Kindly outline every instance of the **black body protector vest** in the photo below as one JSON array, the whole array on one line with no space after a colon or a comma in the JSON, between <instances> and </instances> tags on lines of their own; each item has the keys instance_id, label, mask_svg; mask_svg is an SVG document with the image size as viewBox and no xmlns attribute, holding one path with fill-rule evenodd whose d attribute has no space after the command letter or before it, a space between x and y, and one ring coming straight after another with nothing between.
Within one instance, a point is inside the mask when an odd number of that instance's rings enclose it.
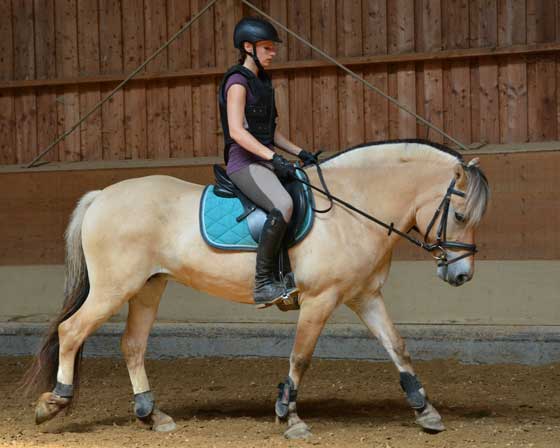
<instances>
[{"instance_id":1,"label":"black body protector vest","mask_svg":"<svg viewBox=\"0 0 560 448\"><path fill-rule=\"evenodd\" d=\"M227 80L233 74L238 73L245 77L252 94L256 101L253 105L246 103L245 110L245 116L248 126L248 132L264 145L268 145L273 144L276 125L276 121L277 113L275 105L274 90L270 79L262 70L257 78L252 71L241 65L235 65L226 72L222 80L218 94L221 120L224 136L225 145L224 152L224 158L226 165L229 157L229 147L235 142L231 137L229 131L227 115L227 99L224 91Z\"/></svg>"}]
</instances>

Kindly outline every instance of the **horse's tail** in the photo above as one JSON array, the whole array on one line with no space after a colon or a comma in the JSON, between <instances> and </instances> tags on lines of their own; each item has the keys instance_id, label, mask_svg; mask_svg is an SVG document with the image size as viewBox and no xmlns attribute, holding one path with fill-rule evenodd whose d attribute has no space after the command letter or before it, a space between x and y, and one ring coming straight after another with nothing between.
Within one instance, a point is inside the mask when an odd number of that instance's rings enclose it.
<instances>
[{"instance_id":1,"label":"horse's tail","mask_svg":"<svg viewBox=\"0 0 560 448\"><path fill-rule=\"evenodd\" d=\"M27 392L37 390L42 391L51 390L55 386L59 360L59 343L58 328L60 324L74 314L83 304L89 293L89 278L82 245L81 233L83 221L86 211L101 191L91 191L82 197L73 213L65 234L66 246L66 255L65 262L66 274L63 305L61 311L52 321L39 350L22 381L22 386ZM79 370L82 353L81 346L76 355L74 369L74 389L76 392L79 381Z\"/></svg>"}]
</instances>

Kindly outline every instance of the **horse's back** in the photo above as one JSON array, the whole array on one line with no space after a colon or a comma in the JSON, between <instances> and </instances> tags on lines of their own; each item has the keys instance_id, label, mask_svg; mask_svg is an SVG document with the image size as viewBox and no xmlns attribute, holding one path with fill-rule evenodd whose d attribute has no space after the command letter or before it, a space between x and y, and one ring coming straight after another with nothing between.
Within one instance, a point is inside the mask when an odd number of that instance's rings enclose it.
<instances>
[{"instance_id":1,"label":"horse's back","mask_svg":"<svg viewBox=\"0 0 560 448\"><path fill-rule=\"evenodd\" d=\"M172 192L182 191L186 193L191 192L202 192L204 186L186 181L169 175L150 175L148 176L126 179L111 185L103 191L109 191L127 189L141 190L143 191L147 190L155 194L165 194Z\"/></svg>"},{"instance_id":2,"label":"horse's back","mask_svg":"<svg viewBox=\"0 0 560 448\"><path fill-rule=\"evenodd\" d=\"M157 241L172 233L179 232L181 228L192 226L198 229L198 207L204 186L188 182L171 176L159 175L153 175L144 177L128 179L114 184L106 188L96 197L86 214L82 229L85 235L107 242L119 240L124 242L133 240L137 238ZM111 237L106 236L110 233Z\"/></svg>"}]
</instances>

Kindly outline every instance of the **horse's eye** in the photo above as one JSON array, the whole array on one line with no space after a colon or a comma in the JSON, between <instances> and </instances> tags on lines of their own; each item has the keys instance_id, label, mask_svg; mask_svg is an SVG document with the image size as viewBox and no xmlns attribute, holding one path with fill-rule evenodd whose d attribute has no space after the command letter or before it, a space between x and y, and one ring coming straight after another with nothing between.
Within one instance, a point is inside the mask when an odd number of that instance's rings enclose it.
<instances>
[{"instance_id":1,"label":"horse's eye","mask_svg":"<svg viewBox=\"0 0 560 448\"><path fill-rule=\"evenodd\" d=\"M461 213L457 212L455 212L455 218L458 222L462 222L461 223L465 221L465 215Z\"/></svg>"}]
</instances>

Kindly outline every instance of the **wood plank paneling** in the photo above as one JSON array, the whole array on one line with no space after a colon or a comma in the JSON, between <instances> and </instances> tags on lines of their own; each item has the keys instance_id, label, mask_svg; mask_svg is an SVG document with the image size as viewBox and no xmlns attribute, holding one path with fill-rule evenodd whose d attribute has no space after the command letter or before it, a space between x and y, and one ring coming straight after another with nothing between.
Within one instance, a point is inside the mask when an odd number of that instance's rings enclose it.
<instances>
[{"instance_id":1,"label":"wood plank paneling","mask_svg":"<svg viewBox=\"0 0 560 448\"><path fill-rule=\"evenodd\" d=\"M443 76L442 63L438 61L429 61L422 63L422 68L418 71L417 82L417 112L440 129L444 129L443 120ZM416 8L415 47L417 51L437 51L442 49L442 42L441 0L419 0L415 3ZM426 138L438 142L443 142L443 136L439 133L422 124L417 123L417 135L422 138Z\"/></svg>"},{"instance_id":2,"label":"wood plank paneling","mask_svg":"<svg viewBox=\"0 0 560 448\"><path fill-rule=\"evenodd\" d=\"M314 149L319 149L333 151L340 149L339 138L339 122L337 102L337 93L338 77L336 68L325 68L312 74L313 94L313 139ZM312 43L333 57L337 53L336 34L332 31L337 29L336 16L336 0L323 0L312 3L311 20L311 27ZM311 57L317 59L322 57L314 52Z\"/></svg>"},{"instance_id":3,"label":"wood plank paneling","mask_svg":"<svg viewBox=\"0 0 560 448\"><path fill-rule=\"evenodd\" d=\"M553 42L556 38L556 10L558 7L558 3L553 0L527 0L527 43L534 43Z\"/></svg>"},{"instance_id":4,"label":"wood plank paneling","mask_svg":"<svg viewBox=\"0 0 560 448\"><path fill-rule=\"evenodd\" d=\"M515 142L524 142L528 139L527 118L527 68L524 59L516 56L501 58L499 66L500 118L500 139L502 143ZM498 44L504 46L526 43L527 34L526 21L526 0L499 0L498 7Z\"/></svg>"},{"instance_id":5,"label":"wood plank paneling","mask_svg":"<svg viewBox=\"0 0 560 448\"><path fill-rule=\"evenodd\" d=\"M220 67L229 67L238 62L239 51L232 46L234 28L236 24L242 17L242 3L236 0L224 0L215 11L215 23L216 37L215 41L216 49L216 65ZM185 4L188 8L188 1L178 0L178 4ZM190 45L186 41L181 46L190 48Z\"/></svg>"},{"instance_id":6,"label":"wood plank paneling","mask_svg":"<svg viewBox=\"0 0 560 448\"><path fill-rule=\"evenodd\" d=\"M558 122L556 118L556 95L552 94L556 89L556 62L554 56L538 55L527 59L528 107L528 138L532 141L554 140L558 132ZM555 16L551 10L550 3L542 0L527 0L527 44L554 41L556 35L555 22Z\"/></svg>"},{"instance_id":7,"label":"wood plank paneling","mask_svg":"<svg viewBox=\"0 0 560 448\"><path fill-rule=\"evenodd\" d=\"M55 35L55 14L54 10L55 4L54 0L34 0L34 36L36 71L36 77L40 79L56 78L56 72Z\"/></svg>"},{"instance_id":8,"label":"wood plank paneling","mask_svg":"<svg viewBox=\"0 0 560 448\"><path fill-rule=\"evenodd\" d=\"M444 84L446 91L444 98L444 123L446 132L456 139L462 142L468 142L471 138L470 74L470 67L468 59L464 61L458 60L449 62L444 73ZM442 14L443 19L442 24L443 33L446 38L443 42L445 49L469 48L469 5L467 0L449 0L443 3Z\"/></svg>"},{"instance_id":9,"label":"wood plank paneling","mask_svg":"<svg viewBox=\"0 0 560 448\"><path fill-rule=\"evenodd\" d=\"M34 0L34 18L36 75L38 79L56 78L55 28L55 0ZM56 89L48 86L37 90L36 104L37 108L37 144L40 152L57 138L57 122ZM44 156L44 160L55 161L59 159L58 146Z\"/></svg>"},{"instance_id":10,"label":"wood plank paneling","mask_svg":"<svg viewBox=\"0 0 560 448\"><path fill-rule=\"evenodd\" d=\"M13 12L14 26L13 30L14 48L14 73L16 79L33 79L35 76L35 65L34 30L33 2L27 1L22 2L15 0L13 2Z\"/></svg>"},{"instance_id":11,"label":"wood plank paneling","mask_svg":"<svg viewBox=\"0 0 560 448\"><path fill-rule=\"evenodd\" d=\"M431 63L425 63L423 72L424 76L424 118L429 121L440 129L444 129L443 92L443 71L441 62L433 62ZM418 130L420 137L429 139L443 144L443 137L440 133L422 125Z\"/></svg>"},{"instance_id":12,"label":"wood plank paneling","mask_svg":"<svg viewBox=\"0 0 560 448\"><path fill-rule=\"evenodd\" d=\"M346 148L365 142L364 110L364 86L348 74L340 74L338 83L339 93L339 131L341 148ZM337 56L357 56L362 54L362 29L361 2L357 0L337 1L338 12L337 17ZM355 70L356 74L363 77L364 73L360 70Z\"/></svg>"},{"instance_id":13,"label":"wood plank paneling","mask_svg":"<svg viewBox=\"0 0 560 448\"><path fill-rule=\"evenodd\" d=\"M16 143L16 129L15 106L13 92L5 91L0 93L0 164L4 164L8 165L18 163L18 157Z\"/></svg>"},{"instance_id":14,"label":"wood plank paneling","mask_svg":"<svg viewBox=\"0 0 560 448\"><path fill-rule=\"evenodd\" d=\"M500 45L508 45L525 43L527 39L526 14L526 0L497 0L498 4L498 40Z\"/></svg>"},{"instance_id":15,"label":"wood plank paneling","mask_svg":"<svg viewBox=\"0 0 560 448\"><path fill-rule=\"evenodd\" d=\"M19 79L33 79L35 75L35 54L33 29L34 23L32 2L14 2L13 6L14 28L14 78ZM33 89L20 89L14 97L15 104L16 144L17 163L29 163L37 153L37 112L35 92Z\"/></svg>"},{"instance_id":16,"label":"wood plank paneling","mask_svg":"<svg viewBox=\"0 0 560 448\"><path fill-rule=\"evenodd\" d=\"M555 58L549 58L541 57L536 60L529 63L527 67L528 99L528 136L530 141L541 141L554 140L558 132L558 123L556 117L556 112L557 106L555 93L557 88L556 79L556 65Z\"/></svg>"},{"instance_id":17,"label":"wood plank paneling","mask_svg":"<svg viewBox=\"0 0 560 448\"><path fill-rule=\"evenodd\" d=\"M496 0L472 0L469 4L470 26L470 46L474 48L481 47L492 47L497 45L497 22L498 6Z\"/></svg>"},{"instance_id":18,"label":"wood plank paneling","mask_svg":"<svg viewBox=\"0 0 560 448\"><path fill-rule=\"evenodd\" d=\"M498 73L498 62L496 58L490 57L482 57L476 62L471 62L471 110L472 123L471 141L476 142L486 142L499 141L500 131L499 108ZM498 10L496 0L478 0L470 3L470 46L475 47L492 47L497 45L498 41L497 18Z\"/></svg>"},{"instance_id":19,"label":"wood plank paneling","mask_svg":"<svg viewBox=\"0 0 560 448\"><path fill-rule=\"evenodd\" d=\"M200 0L0 0L0 79L68 81L60 87L22 85L2 93L2 132L0 142L2 163L13 163L36 154L38 149L25 146L34 143L43 148L58 134L69 128L115 85L110 81L92 82L91 76L109 75L115 80L134 69L207 2ZM502 54L505 48L523 45L546 45L560 41L560 4L541 0L306 0L297 3L285 0L257 0L257 6L334 55L356 57L434 52L441 50L495 48ZM378 61L365 61L362 66L355 65L359 75L392 93L398 100L465 142L518 142L557 139L560 104L553 92L557 90L557 64L553 57L533 52L516 56L487 55L462 60L452 56L418 62L393 62L387 68ZM220 75L201 72L199 79L175 77L167 80L134 82L103 107L101 122L97 113L47 156L47 160L104 159L178 157L219 154L222 148L216 93ZM279 114L279 129L302 147L336 149L376 138L422 136L441 141L440 136L382 99L333 67L294 67L274 72ZM233 27L243 14L256 14L236 0L227 0L204 14L199 22L149 66L149 73L166 75L194 68L221 70L236 61L237 51L230 45ZM284 44L280 45L274 62L296 62L320 58L307 47L280 31Z\"/></svg>"},{"instance_id":20,"label":"wood plank paneling","mask_svg":"<svg viewBox=\"0 0 560 448\"><path fill-rule=\"evenodd\" d=\"M364 55L387 54L387 9L386 0L367 0L362 3L363 30L364 34L363 49ZM389 139L389 102L378 93L366 88L364 92L364 140L369 141ZM363 71L364 79L385 93L388 94L388 70L387 65L381 65L376 67L368 68Z\"/></svg>"},{"instance_id":21,"label":"wood plank paneling","mask_svg":"<svg viewBox=\"0 0 560 448\"><path fill-rule=\"evenodd\" d=\"M223 143L217 139L219 134L217 115L217 79L207 78L198 82L193 82L192 88L193 106L193 136L194 154L200 156L208 156L217 155ZM198 68L215 66L216 62L215 38L213 30L214 24L214 7L203 14L198 21L193 25L191 33L192 38L191 51L192 67ZM191 0L191 15L198 13L206 4L206 0Z\"/></svg>"},{"instance_id":22,"label":"wood plank paneling","mask_svg":"<svg viewBox=\"0 0 560 448\"><path fill-rule=\"evenodd\" d=\"M525 61L521 58L517 57L507 57L500 62L499 69L500 118L500 141L503 143L527 141L528 137L527 108L527 69Z\"/></svg>"},{"instance_id":23,"label":"wood plank paneling","mask_svg":"<svg viewBox=\"0 0 560 448\"><path fill-rule=\"evenodd\" d=\"M170 157L189 157L193 155L192 103L192 90L190 80L169 80L170 152ZM169 70L175 71L191 67L191 57L190 34L187 30L182 36L169 47ZM168 39L182 28L190 16L190 2L183 0L169 0L167 5L168 11Z\"/></svg>"},{"instance_id":24,"label":"wood plank paneling","mask_svg":"<svg viewBox=\"0 0 560 448\"><path fill-rule=\"evenodd\" d=\"M72 77L78 75L79 69L77 33L77 7L76 0L57 0L55 4L56 54L57 77ZM80 109L78 87L61 87L57 89L57 97L58 134L60 135L80 120ZM75 131L59 144L59 159L65 161L81 160L81 152L80 133Z\"/></svg>"},{"instance_id":25,"label":"wood plank paneling","mask_svg":"<svg viewBox=\"0 0 560 448\"><path fill-rule=\"evenodd\" d=\"M169 101L167 80L157 80L147 84L146 98L147 118L147 158L161 159L170 157L169 144ZM165 0L145 1L145 39L146 57L151 56L166 41L167 31ZM167 71L167 51L163 51L160 55L149 64L146 69L148 73L158 73Z\"/></svg>"},{"instance_id":26,"label":"wood plank paneling","mask_svg":"<svg viewBox=\"0 0 560 448\"><path fill-rule=\"evenodd\" d=\"M11 0L0 0L0 9L6 13L0 14L0 80L10 80L14 79L14 53L12 9Z\"/></svg>"},{"instance_id":27,"label":"wood plank paneling","mask_svg":"<svg viewBox=\"0 0 560 448\"><path fill-rule=\"evenodd\" d=\"M399 109L390 102L388 106L389 110L388 118L389 116L389 139L395 139L399 138ZM388 81L387 79L388 86L388 95L398 100L398 89L397 64L388 64Z\"/></svg>"},{"instance_id":28,"label":"wood plank paneling","mask_svg":"<svg viewBox=\"0 0 560 448\"><path fill-rule=\"evenodd\" d=\"M99 14L98 0L78 0L78 43L79 69L80 75L89 76L100 73L99 30ZM103 158L102 143L102 129L101 112L99 109L80 126L81 140L81 154L85 160L99 160ZM101 99L100 86L98 85L80 87L80 116L85 116Z\"/></svg>"},{"instance_id":29,"label":"wood plank paneling","mask_svg":"<svg viewBox=\"0 0 560 448\"><path fill-rule=\"evenodd\" d=\"M285 136L290 137L290 109L289 76L287 72L275 72L272 78L275 91L275 99L278 116L277 121L277 129ZM266 9L271 16L281 23L286 26L288 22L288 8L287 4L288 0L269 0ZM288 61L288 37L287 33L278 27L276 27L282 42L277 47L277 53L274 62L284 62Z\"/></svg>"},{"instance_id":30,"label":"wood plank paneling","mask_svg":"<svg viewBox=\"0 0 560 448\"><path fill-rule=\"evenodd\" d=\"M35 92L31 89L21 89L15 97L15 113L16 135L16 143L17 161L22 164L31 162L38 152L37 147L37 109Z\"/></svg>"},{"instance_id":31,"label":"wood plank paneling","mask_svg":"<svg viewBox=\"0 0 560 448\"><path fill-rule=\"evenodd\" d=\"M147 121L146 98L146 83L142 81L133 81L124 88L124 127L126 148L125 153L125 159L147 159ZM123 0L123 11L127 11L122 17L123 35L123 64L125 73L129 73L141 65L145 58L144 8L143 3L136 0Z\"/></svg>"},{"instance_id":32,"label":"wood plank paneling","mask_svg":"<svg viewBox=\"0 0 560 448\"><path fill-rule=\"evenodd\" d=\"M310 150L314 147L313 140L313 88L312 75L308 72L292 72L289 77L290 113L290 132L289 139L302 148ZM303 0L296 2L288 2L288 27L306 39L311 40L311 0ZM312 58L311 49L298 42L293 38L289 36L289 60L302 60Z\"/></svg>"},{"instance_id":33,"label":"wood plank paneling","mask_svg":"<svg viewBox=\"0 0 560 448\"><path fill-rule=\"evenodd\" d=\"M99 0L99 25L100 38L99 43L101 63L100 69L102 74L123 73L123 53L121 8L120 0ZM124 120L124 95L122 89L102 106L102 123L103 131L102 135L103 157L106 160L126 159ZM103 98L107 97L116 85L103 85L101 92Z\"/></svg>"},{"instance_id":34,"label":"wood plank paneling","mask_svg":"<svg viewBox=\"0 0 560 448\"><path fill-rule=\"evenodd\" d=\"M57 135L57 114L56 89L52 87L48 87L40 90L37 94L37 137L37 144L40 151L42 151L56 139ZM49 161L55 161L59 160L58 147L56 147L44 156L44 160Z\"/></svg>"},{"instance_id":35,"label":"wood plank paneling","mask_svg":"<svg viewBox=\"0 0 560 448\"><path fill-rule=\"evenodd\" d=\"M376 92L366 89L364 96L365 135L365 142L374 141L389 139L389 105L388 101ZM374 69L370 69L364 72L365 79L370 83L382 91L387 93L389 92L388 83L388 69L386 65L382 65Z\"/></svg>"},{"instance_id":36,"label":"wood plank paneling","mask_svg":"<svg viewBox=\"0 0 560 448\"><path fill-rule=\"evenodd\" d=\"M388 3L388 18L389 28L388 32L389 40L389 53L402 53L414 51L414 3L403 0L396 0ZM412 112L416 112L416 84L415 67L414 63L405 63L396 65L396 98L400 104ZM390 117L394 115L397 123L396 135L400 138L411 138L416 136L416 121L415 117L405 111L390 105L389 110Z\"/></svg>"},{"instance_id":37,"label":"wood plank paneling","mask_svg":"<svg viewBox=\"0 0 560 448\"><path fill-rule=\"evenodd\" d=\"M493 58L480 58L478 66L479 74L478 78L479 82L479 128L478 141L483 142L496 142L500 140L500 117L499 96L498 73L498 66L497 61Z\"/></svg>"}]
</instances>

